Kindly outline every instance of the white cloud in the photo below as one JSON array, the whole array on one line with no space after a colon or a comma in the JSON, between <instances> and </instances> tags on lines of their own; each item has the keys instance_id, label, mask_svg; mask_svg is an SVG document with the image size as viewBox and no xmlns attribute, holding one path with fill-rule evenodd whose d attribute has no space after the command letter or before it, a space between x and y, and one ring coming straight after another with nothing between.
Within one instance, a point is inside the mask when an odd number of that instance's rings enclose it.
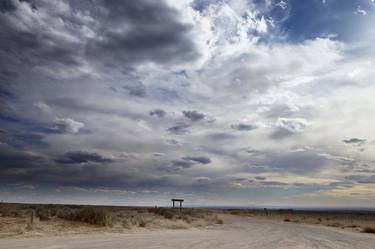
<instances>
[{"instance_id":1,"label":"white cloud","mask_svg":"<svg viewBox=\"0 0 375 249\"><path fill-rule=\"evenodd\" d=\"M276 6L277 6L284 10L288 7L288 5L286 1L281 1L277 3Z\"/></svg>"},{"instance_id":2,"label":"white cloud","mask_svg":"<svg viewBox=\"0 0 375 249\"><path fill-rule=\"evenodd\" d=\"M76 134L80 131L79 130L85 126L84 123L76 121L72 119L68 118L56 118L55 124L55 128L65 133Z\"/></svg>"},{"instance_id":3,"label":"white cloud","mask_svg":"<svg viewBox=\"0 0 375 249\"><path fill-rule=\"evenodd\" d=\"M361 15L367 15L367 11L363 9L362 9L360 5L359 6L358 4L357 9L355 13Z\"/></svg>"},{"instance_id":4,"label":"white cloud","mask_svg":"<svg viewBox=\"0 0 375 249\"><path fill-rule=\"evenodd\" d=\"M304 119L302 118L278 118L276 125L278 127L283 128L292 133L300 133L304 131L306 127L310 125L310 123Z\"/></svg>"}]
</instances>

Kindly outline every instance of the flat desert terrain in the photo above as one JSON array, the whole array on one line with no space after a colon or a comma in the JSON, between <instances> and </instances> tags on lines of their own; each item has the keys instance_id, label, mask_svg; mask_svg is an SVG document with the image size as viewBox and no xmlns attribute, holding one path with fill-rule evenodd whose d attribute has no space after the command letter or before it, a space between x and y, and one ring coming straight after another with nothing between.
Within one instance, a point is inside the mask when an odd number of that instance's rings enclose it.
<instances>
[{"instance_id":1,"label":"flat desert terrain","mask_svg":"<svg viewBox=\"0 0 375 249\"><path fill-rule=\"evenodd\" d=\"M107 233L80 235L69 235L53 237L15 238L1 239L0 248L5 249L112 249L121 249L129 248L133 249L160 248L166 249L178 248L237 249L241 248L256 249L326 249L375 249L375 236L371 234L357 233L328 227L271 220L230 215L224 215L224 224L220 225L214 225L204 228L195 228L184 230L162 230L139 231L135 233L127 233L121 234Z\"/></svg>"},{"instance_id":2,"label":"flat desert terrain","mask_svg":"<svg viewBox=\"0 0 375 249\"><path fill-rule=\"evenodd\" d=\"M321 248L334 249L375 249L375 213L370 211L318 211L272 210L210 209L186 208L180 213L178 209L150 207L121 207L99 206L20 204L19 204L0 203L0 249L86 249L95 248L99 249L152 248L223 248L234 249L238 248L275 249L317 249Z\"/></svg>"}]
</instances>

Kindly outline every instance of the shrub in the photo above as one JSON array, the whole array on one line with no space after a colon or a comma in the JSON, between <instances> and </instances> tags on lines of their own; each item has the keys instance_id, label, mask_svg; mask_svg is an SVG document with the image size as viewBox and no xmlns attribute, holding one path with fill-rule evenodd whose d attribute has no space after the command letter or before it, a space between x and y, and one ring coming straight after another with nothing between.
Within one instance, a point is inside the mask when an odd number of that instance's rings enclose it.
<instances>
[{"instance_id":1,"label":"shrub","mask_svg":"<svg viewBox=\"0 0 375 249\"><path fill-rule=\"evenodd\" d=\"M341 227L342 225L340 223L336 222L329 224L329 226L336 227Z\"/></svg>"},{"instance_id":2,"label":"shrub","mask_svg":"<svg viewBox=\"0 0 375 249\"><path fill-rule=\"evenodd\" d=\"M172 210L164 208L160 208L156 209L155 213L162 216L167 219L173 219L174 217L174 212Z\"/></svg>"},{"instance_id":3,"label":"shrub","mask_svg":"<svg viewBox=\"0 0 375 249\"><path fill-rule=\"evenodd\" d=\"M230 214L233 215L239 215L243 214L239 211L237 210L234 210L230 211Z\"/></svg>"},{"instance_id":4,"label":"shrub","mask_svg":"<svg viewBox=\"0 0 375 249\"><path fill-rule=\"evenodd\" d=\"M370 227L366 227L362 229L362 232L365 233L375 233L375 229L374 229Z\"/></svg>"},{"instance_id":5,"label":"shrub","mask_svg":"<svg viewBox=\"0 0 375 249\"><path fill-rule=\"evenodd\" d=\"M123 228L129 228L127 229L131 228L131 225L128 220L122 220L122 224L121 222Z\"/></svg>"},{"instance_id":6,"label":"shrub","mask_svg":"<svg viewBox=\"0 0 375 249\"><path fill-rule=\"evenodd\" d=\"M70 214L67 218L71 220L85 222L91 224L102 226L112 225L111 224L111 218L109 214L106 210L102 208L89 207L85 207L80 209L75 212Z\"/></svg>"},{"instance_id":7,"label":"shrub","mask_svg":"<svg viewBox=\"0 0 375 249\"><path fill-rule=\"evenodd\" d=\"M22 215L22 212L16 207L12 205L5 205L1 208L0 212L1 214L0 216L7 217L18 217Z\"/></svg>"},{"instance_id":8,"label":"shrub","mask_svg":"<svg viewBox=\"0 0 375 249\"><path fill-rule=\"evenodd\" d=\"M138 225L140 227L146 227L146 221L142 220L141 220Z\"/></svg>"},{"instance_id":9,"label":"shrub","mask_svg":"<svg viewBox=\"0 0 375 249\"><path fill-rule=\"evenodd\" d=\"M51 219L50 218L50 211L46 208L37 208L36 211L36 216L40 218L39 219L42 221Z\"/></svg>"},{"instance_id":10,"label":"shrub","mask_svg":"<svg viewBox=\"0 0 375 249\"><path fill-rule=\"evenodd\" d=\"M219 218L217 218L216 221L217 224L224 224L224 223L223 219Z\"/></svg>"}]
</instances>

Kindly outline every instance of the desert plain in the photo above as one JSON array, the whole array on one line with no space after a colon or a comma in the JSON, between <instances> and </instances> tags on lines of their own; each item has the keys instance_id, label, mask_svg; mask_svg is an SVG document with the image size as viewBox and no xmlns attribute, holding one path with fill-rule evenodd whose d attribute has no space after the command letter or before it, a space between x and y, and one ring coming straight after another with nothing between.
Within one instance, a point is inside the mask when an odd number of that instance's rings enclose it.
<instances>
[{"instance_id":1,"label":"desert plain","mask_svg":"<svg viewBox=\"0 0 375 249\"><path fill-rule=\"evenodd\" d=\"M307 249L314 248L351 249L375 249L375 212L369 211L337 210L303 210L281 209L236 209L192 208L174 209L166 207L134 207L31 204L0 203L0 248L9 249L13 248L40 249L76 249L99 248L103 249L126 248L279 248L294 248Z\"/></svg>"}]
</instances>

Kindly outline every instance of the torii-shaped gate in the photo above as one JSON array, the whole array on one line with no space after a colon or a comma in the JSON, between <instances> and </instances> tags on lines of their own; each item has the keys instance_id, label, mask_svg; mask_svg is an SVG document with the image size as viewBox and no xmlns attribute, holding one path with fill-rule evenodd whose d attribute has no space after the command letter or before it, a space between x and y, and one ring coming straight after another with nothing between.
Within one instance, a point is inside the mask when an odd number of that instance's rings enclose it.
<instances>
[{"instance_id":1,"label":"torii-shaped gate","mask_svg":"<svg viewBox=\"0 0 375 249\"><path fill-rule=\"evenodd\" d=\"M179 209L181 213L182 206L182 202L185 200L183 199L172 199L173 204L173 208L175 208L175 202L179 202Z\"/></svg>"}]
</instances>

